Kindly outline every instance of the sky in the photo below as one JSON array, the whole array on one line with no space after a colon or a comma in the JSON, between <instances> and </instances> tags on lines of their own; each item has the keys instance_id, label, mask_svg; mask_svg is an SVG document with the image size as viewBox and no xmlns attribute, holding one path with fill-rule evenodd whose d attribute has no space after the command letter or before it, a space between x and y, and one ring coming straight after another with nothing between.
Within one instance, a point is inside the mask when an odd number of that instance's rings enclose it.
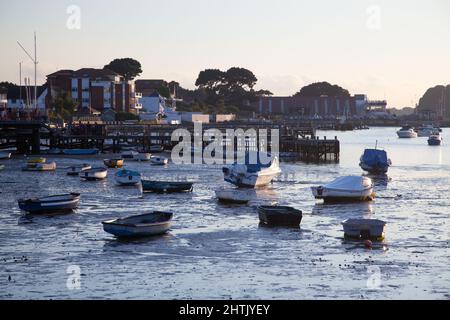
<instances>
[{"instance_id":1,"label":"sky","mask_svg":"<svg viewBox=\"0 0 450 320\"><path fill-rule=\"evenodd\" d=\"M30 53L33 47L33 32L37 31L38 45L38 82L45 82L46 75L60 69L78 69L84 67L101 68L115 58L130 57L141 61L143 72L140 78L177 80L183 87L193 89L199 72L207 68L227 69L235 66L250 69L258 77L257 89L268 89L276 95L292 95L305 85L319 81L325 81L342 86L353 94L366 93L370 99L387 99L390 107L414 106L428 88L440 84L450 84L450 1L446 0L314 0L127 0L16 0L12 1L0 0L0 24L2 48L0 52L0 81L19 82L19 62L23 61L23 76L33 77L33 63L17 44L19 40Z\"/></svg>"}]
</instances>

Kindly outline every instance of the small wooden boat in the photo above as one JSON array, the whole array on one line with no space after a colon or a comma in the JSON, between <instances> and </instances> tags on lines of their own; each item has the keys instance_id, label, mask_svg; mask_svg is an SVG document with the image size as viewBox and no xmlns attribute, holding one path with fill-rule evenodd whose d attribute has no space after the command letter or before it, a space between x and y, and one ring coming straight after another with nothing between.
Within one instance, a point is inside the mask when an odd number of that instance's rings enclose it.
<instances>
[{"instance_id":1,"label":"small wooden boat","mask_svg":"<svg viewBox=\"0 0 450 320\"><path fill-rule=\"evenodd\" d=\"M164 147L160 145L152 145L151 147L150 145L149 151L152 153L162 153L164 151Z\"/></svg>"},{"instance_id":2,"label":"small wooden boat","mask_svg":"<svg viewBox=\"0 0 450 320\"><path fill-rule=\"evenodd\" d=\"M56 169L56 163L54 162L50 162L52 163L28 163L27 166L23 167L22 171L55 171Z\"/></svg>"},{"instance_id":3,"label":"small wooden boat","mask_svg":"<svg viewBox=\"0 0 450 320\"><path fill-rule=\"evenodd\" d=\"M139 153L133 157L133 160L138 161L150 161L151 159L151 155L152 157L151 153Z\"/></svg>"},{"instance_id":4,"label":"small wooden boat","mask_svg":"<svg viewBox=\"0 0 450 320\"><path fill-rule=\"evenodd\" d=\"M91 165L87 164L82 164L80 165L72 166L68 168L67 175L72 176L78 176L80 172L82 172L88 170L92 168Z\"/></svg>"},{"instance_id":5,"label":"small wooden boat","mask_svg":"<svg viewBox=\"0 0 450 320\"><path fill-rule=\"evenodd\" d=\"M99 150L97 149L64 149L63 152L63 154L68 155L78 155L76 156L85 155L94 155L98 154Z\"/></svg>"},{"instance_id":6,"label":"small wooden boat","mask_svg":"<svg viewBox=\"0 0 450 320\"><path fill-rule=\"evenodd\" d=\"M93 169L86 170L79 173L79 177L84 180L92 181L97 180L102 180L106 178L108 173L107 169L105 168L91 168Z\"/></svg>"},{"instance_id":7,"label":"small wooden boat","mask_svg":"<svg viewBox=\"0 0 450 320\"><path fill-rule=\"evenodd\" d=\"M36 158L31 158L27 160L27 163L30 164L44 163L46 162L46 158L40 157Z\"/></svg>"},{"instance_id":8,"label":"small wooden boat","mask_svg":"<svg viewBox=\"0 0 450 320\"><path fill-rule=\"evenodd\" d=\"M7 152L0 152L0 160L10 159L11 157L11 153Z\"/></svg>"},{"instance_id":9,"label":"small wooden boat","mask_svg":"<svg viewBox=\"0 0 450 320\"><path fill-rule=\"evenodd\" d=\"M385 236L385 230L387 223L383 221L374 219L349 219L342 222L345 237L360 239L369 240L383 240Z\"/></svg>"},{"instance_id":10,"label":"small wooden boat","mask_svg":"<svg viewBox=\"0 0 450 320\"><path fill-rule=\"evenodd\" d=\"M260 206L258 209L259 218L261 223L268 226L278 226L295 227L299 227L302 219L302 211L296 209L291 207L283 206Z\"/></svg>"},{"instance_id":11,"label":"small wooden boat","mask_svg":"<svg viewBox=\"0 0 450 320\"><path fill-rule=\"evenodd\" d=\"M220 189L215 191L217 197L219 201L224 202L230 203L245 204L249 202L254 196L255 193L254 190L250 190L230 189Z\"/></svg>"},{"instance_id":12,"label":"small wooden boat","mask_svg":"<svg viewBox=\"0 0 450 320\"><path fill-rule=\"evenodd\" d=\"M104 231L114 235L117 237L144 237L164 234L170 229L173 215L173 213L167 212L160 212L156 211L151 213L112 220L102 222Z\"/></svg>"},{"instance_id":13,"label":"small wooden boat","mask_svg":"<svg viewBox=\"0 0 450 320\"><path fill-rule=\"evenodd\" d=\"M138 152L134 151L133 151L129 150L131 151L126 151L121 154L121 157L124 159L132 159L139 154Z\"/></svg>"},{"instance_id":14,"label":"small wooden boat","mask_svg":"<svg viewBox=\"0 0 450 320\"><path fill-rule=\"evenodd\" d=\"M124 160L122 159L104 159L104 163L106 167L111 168L122 168L124 164Z\"/></svg>"},{"instance_id":15,"label":"small wooden boat","mask_svg":"<svg viewBox=\"0 0 450 320\"><path fill-rule=\"evenodd\" d=\"M119 171L115 174L115 179L118 184L125 186L138 185L141 181L141 174L138 172L124 169Z\"/></svg>"},{"instance_id":16,"label":"small wooden boat","mask_svg":"<svg viewBox=\"0 0 450 320\"><path fill-rule=\"evenodd\" d=\"M169 182L159 181L141 180L142 186L144 192L166 193L185 192L191 192L193 189L193 183L187 182Z\"/></svg>"},{"instance_id":17,"label":"small wooden boat","mask_svg":"<svg viewBox=\"0 0 450 320\"><path fill-rule=\"evenodd\" d=\"M39 198L25 199L19 199L18 202L19 208L24 211L31 213L44 213L49 212L70 211L78 207L80 199L80 193L70 193L72 194L58 195Z\"/></svg>"},{"instance_id":18,"label":"small wooden boat","mask_svg":"<svg viewBox=\"0 0 450 320\"><path fill-rule=\"evenodd\" d=\"M150 160L153 165L167 165L169 161L167 158L158 156L152 156Z\"/></svg>"}]
</instances>

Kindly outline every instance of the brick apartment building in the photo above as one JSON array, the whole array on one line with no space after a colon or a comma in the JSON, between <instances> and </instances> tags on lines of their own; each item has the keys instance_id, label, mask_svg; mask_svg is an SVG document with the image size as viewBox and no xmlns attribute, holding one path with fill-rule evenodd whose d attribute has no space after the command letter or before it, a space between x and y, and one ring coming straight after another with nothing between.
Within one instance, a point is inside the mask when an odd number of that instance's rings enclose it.
<instances>
[{"instance_id":1,"label":"brick apartment building","mask_svg":"<svg viewBox=\"0 0 450 320\"><path fill-rule=\"evenodd\" d=\"M84 68L76 71L70 70L60 70L47 76L47 85L48 89L46 99L46 108L51 108L52 101L60 94L68 94L72 99L78 103L78 110L91 108L100 111L107 109L111 109L122 112L130 112L135 113L139 111L141 107L139 101L141 94L137 92L133 81L125 81L121 76L111 70L102 69Z\"/></svg>"}]
</instances>

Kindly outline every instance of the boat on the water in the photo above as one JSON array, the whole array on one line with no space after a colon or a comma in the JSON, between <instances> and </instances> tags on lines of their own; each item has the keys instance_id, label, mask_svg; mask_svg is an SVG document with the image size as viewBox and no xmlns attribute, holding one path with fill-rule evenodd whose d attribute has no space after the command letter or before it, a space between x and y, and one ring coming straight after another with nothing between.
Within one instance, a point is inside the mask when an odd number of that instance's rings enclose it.
<instances>
[{"instance_id":1,"label":"boat on the water","mask_svg":"<svg viewBox=\"0 0 450 320\"><path fill-rule=\"evenodd\" d=\"M80 172L82 172L88 170L92 168L91 165L87 164L80 164L82 165L77 165L69 167L67 173L67 175L72 176L78 176Z\"/></svg>"},{"instance_id":2,"label":"boat on the water","mask_svg":"<svg viewBox=\"0 0 450 320\"><path fill-rule=\"evenodd\" d=\"M97 149L64 149L63 152L63 154L68 155L94 155L98 154L99 150Z\"/></svg>"},{"instance_id":3,"label":"boat on the water","mask_svg":"<svg viewBox=\"0 0 450 320\"><path fill-rule=\"evenodd\" d=\"M215 191L215 193L219 201L229 203L245 204L247 203L254 198L255 194L254 190L231 189L230 189L220 189Z\"/></svg>"},{"instance_id":4,"label":"boat on the water","mask_svg":"<svg viewBox=\"0 0 450 320\"><path fill-rule=\"evenodd\" d=\"M52 163L27 163L27 165L21 169L24 171L55 171L56 169L56 163L54 162L50 162Z\"/></svg>"},{"instance_id":5,"label":"boat on the water","mask_svg":"<svg viewBox=\"0 0 450 320\"><path fill-rule=\"evenodd\" d=\"M414 131L414 128L408 125L407 126L403 126L400 130L397 131L397 134L399 138L417 138L418 134Z\"/></svg>"},{"instance_id":6,"label":"boat on the water","mask_svg":"<svg viewBox=\"0 0 450 320\"><path fill-rule=\"evenodd\" d=\"M261 223L268 226L276 226L295 227L299 227L302 219L302 211L296 209L291 207L283 206L259 206L258 209L259 218Z\"/></svg>"},{"instance_id":7,"label":"boat on the water","mask_svg":"<svg viewBox=\"0 0 450 320\"><path fill-rule=\"evenodd\" d=\"M80 193L72 193L70 194L50 196L39 198L23 199L19 199L18 202L19 208L24 211L31 213L46 213L53 212L70 211L77 208L80 200Z\"/></svg>"},{"instance_id":8,"label":"boat on the water","mask_svg":"<svg viewBox=\"0 0 450 320\"><path fill-rule=\"evenodd\" d=\"M375 196L373 189L373 183L370 178L361 176L344 176L336 179L330 183L320 186L312 187L312 193L316 199L322 199L326 202L336 202L359 201L372 201Z\"/></svg>"},{"instance_id":9,"label":"boat on the water","mask_svg":"<svg viewBox=\"0 0 450 320\"><path fill-rule=\"evenodd\" d=\"M385 150L373 149L365 149L364 153L360 159L360 167L364 170L372 174L382 174L387 173L388 169L392 164L391 160L389 159Z\"/></svg>"},{"instance_id":10,"label":"boat on the water","mask_svg":"<svg viewBox=\"0 0 450 320\"><path fill-rule=\"evenodd\" d=\"M46 162L46 158L40 157L36 157L38 158L31 158L27 160L27 163L30 164L44 163Z\"/></svg>"},{"instance_id":11,"label":"boat on the water","mask_svg":"<svg viewBox=\"0 0 450 320\"><path fill-rule=\"evenodd\" d=\"M121 155L122 159L132 159L139 154L138 152L131 150L127 150L129 151L123 151Z\"/></svg>"},{"instance_id":12,"label":"boat on the water","mask_svg":"<svg viewBox=\"0 0 450 320\"><path fill-rule=\"evenodd\" d=\"M437 131L438 131L438 128L436 128L432 125L425 125L423 126L422 126L417 129L417 133L418 137L429 137Z\"/></svg>"},{"instance_id":13,"label":"boat on the water","mask_svg":"<svg viewBox=\"0 0 450 320\"><path fill-rule=\"evenodd\" d=\"M345 237L350 238L368 240L377 240L382 241L385 237L385 230L387 223L381 220L373 219L349 219L342 222Z\"/></svg>"},{"instance_id":14,"label":"boat on the water","mask_svg":"<svg viewBox=\"0 0 450 320\"><path fill-rule=\"evenodd\" d=\"M5 165L1 164L0 165L0 171L2 171L5 167Z\"/></svg>"},{"instance_id":15,"label":"boat on the water","mask_svg":"<svg viewBox=\"0 0 450 320\"><path fill-rule=\"evenodd\" d=\"M112 234L117 237L143 237L159 235L166 233L170 229L173 215L171 212L162 212L156 211L151 213L110 220L102 222L104 231Z\"/></svg>"},{"instance_id":16,"label":"boat on the water","mask_svg":"<svg viewBox=\"0 0 450 320\"><path fill-rule=\"evenodd\" d=\"M440 133L434 133L434 134L430 136L428 140L428 144L431 146L440 146L442 144L443 140L443 139Z\"/></svg>"},{"instance_id":17,"label":"boat on the water","mask_svg":"<svg viewBox=\"0 0 450 320\"><path fill-rule=\"evenodd\" d=\"M151 155L152 157L151 153L139 153L136 155L134 155L133 160L137 161L141 161L146 162L151 160Z\"/></svg>"},{"instance_id":18,"label":"boat on the water","mask_svg":"<svg viewBox=\"0 0 450 320\"><path fill-rule=\"evenodd\" d=\"M139 172L124 169L119 171L115 174L115 180L119 185L128 186L136 185L140 183L141 181L141 175Z\"/></svg>"},{"instance_id":19,"label":"boat on the water","mask_svg":"<svg viewBox=\"0 0 450 320\"><path fill-rule=\"evenodd\" d=\"M265 153L256 152L252 153L246 153L245 158L232 165L223 167L224 180L239 187L253 188L264 187L271 183L273 179L281 173L281 170L279 166L279 158Z\"/></svg>"},{"instance_id":20,"label":"boat on the water","mask_svg":"<svg viewBox=\"0 0 450 320\"><path fill-rule=\"evenodd\" d=\"M124 160L122 159L104 159L104 165L109 168L122 168L124 164Z\"/></svg>"},{"instance_id":21,"label":"boat on the water","mask_svg":"<svg viewBox=\"0 0 450 320\"><path fill-rule=\"evenodd\" d=\"M93 169L85 170L79 173L79 177L84 180L93 181L98 180L102 180L106 178L108 173L107 169L105 168L91 168Z\"/></svg>"},{"instance_id":22,"label":"boat on the water","mask_svg":"<svg viewBox=\"0 0 450 320\"><path fill-rule=\"evenodd\" d=\"M164 151L164 147L161 145L152 145L151 147L150 145L149 151L152 153L162 153Z\"/></svg>"},{"instance_id":23,"label":"boat on the water","mask_svg":"<svg viewBox=\"0 0 450 320\"><path fill-rule=\"evenodd\" d=\"M193 189L193 183L189 182L177 182L161 181L141 180L143 192L166 193L187 192L191 192Z\"/></svg>"},{"instance_id":24,"label":"boat on the water","mask_svg":"<svg viewBox=\"0 0 450 320\"><path fill-rule=\"evenodd\" d=\"M7 152L0 152L0 160L10 159L11 157L11 153Z\"/></svg>"},{"instance_id":25,"label":"boat on the water","mask_svg":"<svg viewBox=\"0 0 450 320\"><path fill-rule=\"evenodd\" d=\"M169 162L168 158L160 156L151 156L151 158L150 160L153 165L167 165Z\"/></svg>"}]
</instances>

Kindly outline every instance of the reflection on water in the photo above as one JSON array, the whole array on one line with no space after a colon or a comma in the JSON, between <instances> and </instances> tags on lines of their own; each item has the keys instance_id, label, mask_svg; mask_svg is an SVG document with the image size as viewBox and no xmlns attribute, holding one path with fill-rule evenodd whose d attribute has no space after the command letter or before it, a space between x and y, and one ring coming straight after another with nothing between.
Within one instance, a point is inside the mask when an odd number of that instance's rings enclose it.
<instances>
[{"instance_id":1,"label":"reflection on water","mask_svg":"<svg viewBox=\"0 0 450 320\"><path fill-rule=\"evenodd\" d=\"M126 169L136 170L152 180L195 181L193 193L179 194L141 194L139 187L124 188L115 185L113 175L117 170L112 169L104 182L82 182L79 178L66 176L64 168L52 173L22 172L23 158L1 161L6 167L0 174L0 287L0 298L51 299L71 298L174 299L223 299L400 298L449 298L450 276L448 265L450 186L450 146L429 148L425 138L399 140L395 134L396 128L375 128L356 132L326 132L328 136L338 136L341 142L341 161L337 164L282 163L283 174L269 188L255 190L255 200L248 205L223 205L216 200L214 190L225 186L220 166L191 165L156 167L146 163L126 162ZM387 176L373 177L377 196L374 202L330 205L315 201L309 187L331 181L339 176L364 174L357 164L365 147L372 147L377 139L379 146L385 148L393 162ZM158 237L125 241L116 239L103 231L101 221L156 210L174 211L173 224L169 234ZM82 194L80 206L73 214L53 216L25 216L17 207L16 199L78 191ZM375 244L371 251L359 243L344 240L341 222L347 218L378 218L388 222L385 243ZM256 206L275 202L281 205L290 205L304 212L301 229L260 228ZM102 159L74 159L48 156L48 161L57 161L58 169L89 162L94 166L102 166ZM81 268L81 290L69 290L66 286L68 267L76 265ZM372 266L381 269L380 291L367 288L368 271ZM445 142L450 136L444 129Z\"/></svg>"}]
</instances>

